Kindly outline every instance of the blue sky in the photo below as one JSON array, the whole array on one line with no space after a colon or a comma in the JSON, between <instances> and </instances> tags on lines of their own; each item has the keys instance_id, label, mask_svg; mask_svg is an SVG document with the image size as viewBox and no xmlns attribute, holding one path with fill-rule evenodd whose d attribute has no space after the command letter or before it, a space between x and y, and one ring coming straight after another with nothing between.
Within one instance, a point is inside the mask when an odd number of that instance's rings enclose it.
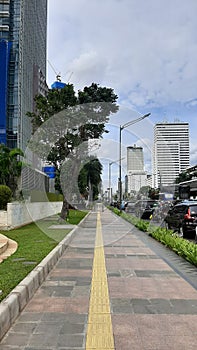
<instances>
[{"instance_id":1,"label":"blue sky","mask_svg":"<svg viewBox=\"0 0 197 350\"><path fill-rule=\"evenodd\" d=\"M184 1L176 0L59 0L49 0L48 19L48 60L52 63L48 67L48 83L51 84L55 79L55 72L61 74L63 82L69 81L74 84L76 91L93 82L113 88L119 97L118 101L121 107L128 109L128 120L133 119L136 110L137 116L151 112L150 122L141 121L137 127L140 131L133 137L133 129L125 130L123 135L125 147L135 142L139 144L146 143L150 149L152 140L154 123L165 120L171 122L178 120L190 123L190 142L191 164L197 164L197 143L196 139L197 121L197 23L196 19L197 9L197 0ZM104 149L103 157L112 161L117 154L113 141L116 136L119 124L123 121L114 117L115 123L107 137L113 143L107 148L111 150L111 155L106 157ZM150 165L150 155L146 151L145 158L148 169Z\"/></svg>"}]
</instances>

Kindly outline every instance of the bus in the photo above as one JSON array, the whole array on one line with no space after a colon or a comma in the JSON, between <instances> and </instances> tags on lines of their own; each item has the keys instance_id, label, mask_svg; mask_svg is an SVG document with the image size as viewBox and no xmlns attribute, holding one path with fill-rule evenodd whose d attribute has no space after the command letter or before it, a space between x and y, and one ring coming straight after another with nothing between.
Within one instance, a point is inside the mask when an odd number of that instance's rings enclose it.
<instances>
[{"instance_id":1,"label":"bus","mask_svg":"<svg viewBox=\"0 0 197 350\"><path fill-rule=\"evenodd\" d=\"M175 198L174 197L173 193L172 193L163 192L159 193L159 200L162 201L171 201Z\"/></svg>"},{"instance_id":2,"label":"bus","mask_svg":"<svg viewBox=\"0 0 197 350\"><path fill-rule=\"evenodd\" d=\"M182 199L196 199L197 197L197 179L193 179L191 180L179 183L178 186L178 190L179 198Z\"/></svg>"}]
</instances>

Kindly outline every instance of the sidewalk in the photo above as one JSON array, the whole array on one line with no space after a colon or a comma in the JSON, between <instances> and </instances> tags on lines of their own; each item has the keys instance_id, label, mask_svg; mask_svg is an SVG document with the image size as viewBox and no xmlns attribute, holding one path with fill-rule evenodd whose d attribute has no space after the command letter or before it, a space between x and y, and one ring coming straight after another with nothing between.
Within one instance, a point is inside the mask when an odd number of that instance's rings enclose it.
<instances>
[{"instance_id":1,"label":"sidewalk","mask_svg":"<svg viewBox=\"0 0 197 350\"><path fill-rule=\"evenodd\" d=\"M103 211L99 209L90 214L77 229L70 244L16 321L0 343L0 350L80 350L84 349L113 350L196 350L197 342L197 269L171 252L148 236L106 209Z\"/></svg>"}]
</instances>

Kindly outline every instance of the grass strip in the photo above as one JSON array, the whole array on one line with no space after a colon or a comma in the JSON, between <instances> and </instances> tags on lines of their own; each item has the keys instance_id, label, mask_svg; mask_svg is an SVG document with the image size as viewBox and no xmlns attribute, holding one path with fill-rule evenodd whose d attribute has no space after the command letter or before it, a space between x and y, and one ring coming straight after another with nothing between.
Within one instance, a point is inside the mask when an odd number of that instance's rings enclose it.
<instances>
[{"instance_id":1,"label":"grass strip","mask_svg":"<svg viewBox=\"0 0 197 350\"><path fill-rule=\"evenodd\" d=\"M31 223L20 228L7 231L0 231L4 235L18 243L18 248L16 252L1 263L0 264L0 289L2 292L0 295L0 301L2 301L11 291L14 288L27 276L29 272L33 270L49 253L72 229L50 229L50 226L54 224L58 224L58 216L54 216L54 219L48 218L41 220L36 223ZM87 213L86 211L70 210L69 217L65 223L76 225L84 218Z\"/></svg>"}]
</instances>

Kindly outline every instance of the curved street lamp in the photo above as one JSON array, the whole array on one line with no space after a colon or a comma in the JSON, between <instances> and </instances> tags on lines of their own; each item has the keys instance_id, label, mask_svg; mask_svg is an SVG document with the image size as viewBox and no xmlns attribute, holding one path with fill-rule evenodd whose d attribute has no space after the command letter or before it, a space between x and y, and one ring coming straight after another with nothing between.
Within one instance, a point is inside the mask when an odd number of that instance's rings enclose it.
<instances>
[{"instance_id":1,"label":"curved street lamp","mask_svg":"<svg viewBox=\"0 0 197 350\"><path fill-rule=\"evenodd\" d=\"M143 115L143 116L136 119L130 121L122 125L120 125L119 132L119 182L119 195L120 207L121 209L122 195L122 181L121 176L122 178L121 169L122 165L121 164L122 156L121 152L122 153L121 145L122 139L122 130L134 124L139 122L147 117L149 117L151 113L150 113Z\"/></svg>"}]
</instances>

